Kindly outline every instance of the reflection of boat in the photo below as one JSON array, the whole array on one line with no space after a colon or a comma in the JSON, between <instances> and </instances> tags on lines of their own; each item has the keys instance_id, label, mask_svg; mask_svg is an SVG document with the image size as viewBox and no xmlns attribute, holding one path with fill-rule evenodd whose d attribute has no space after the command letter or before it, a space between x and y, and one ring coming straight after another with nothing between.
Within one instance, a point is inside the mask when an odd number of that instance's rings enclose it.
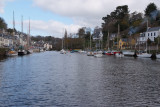
<instances>
[{"instance_id":1,"label":"reflection of boat","mask_svg":"<svg viewBox=\"0 0 160 107\"><path fill-rule=\"evenodd\" d=\"M15 51L9 51L7 54L7 56L17 56L19 54Z\"/></svg>"},{"instance_id":2,"label":"reflection of boat","mask_svg":"<svg viewBox=\"0 0 160 107\"><path fill-rule=\"evenodd\" d=\"M18 53L18 55L23 56L21 55L26 55L27 53L27 51L23 50L19 50Z\"/></svg>"},{"instance_id":3,"label":"reflection of boat","mask_svg":"<svg viewBox=\"0 0 160 107\"><path fill-rule=\"evenodd\" d=\"M66 52L63 48L60 52L62 54L66 54Z\"/></svg>"},{"instance_id":4,"label":"reflection of boat","mask_svg":"<svg viewBox=\"0 0 160 107\"><path fill-rule=\"evenodd\" d=\"M141 53L143 54L139 54L136 56L143 58L151 58L151 54L145 53Z\"/></svg>"}]
</instances>

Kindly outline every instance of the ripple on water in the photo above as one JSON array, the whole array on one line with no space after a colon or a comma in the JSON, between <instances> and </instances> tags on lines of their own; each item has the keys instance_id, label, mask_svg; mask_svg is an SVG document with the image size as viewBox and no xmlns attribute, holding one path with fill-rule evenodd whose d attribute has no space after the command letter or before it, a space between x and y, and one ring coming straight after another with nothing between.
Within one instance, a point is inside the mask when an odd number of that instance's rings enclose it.
<instances>
[{"instance_id":1,"label":"ripple on water","mask_svg":"<svg viewBox=\"0 0 160 107\"><path fill-rule=\"evenodd\" d=\"M106 56L99 58L89 57L83 54L76 53L72 54L68 53L63 55L58 52L46 52L42 53L36 53L31 55L20 57L8 58L0 62L0 106L39 106L76 107L128 107L147 107L145 106L154 107L160 107L160 93L159 95L160 87L160 71L159 73L160 65L159 67L160 61L158 60L143 59L125 58L118 58Z\"/></svg>"}]
</instances>

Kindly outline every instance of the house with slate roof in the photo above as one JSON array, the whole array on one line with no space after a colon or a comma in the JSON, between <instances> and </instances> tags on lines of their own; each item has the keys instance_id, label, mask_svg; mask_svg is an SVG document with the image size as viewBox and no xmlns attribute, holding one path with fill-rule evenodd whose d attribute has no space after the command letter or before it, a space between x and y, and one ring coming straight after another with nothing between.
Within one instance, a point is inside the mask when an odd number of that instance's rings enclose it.
<instances>
[{"instance_id":1,"label":"house with slate roof","mask_svg":"<svg viewBox=\"0 0 160 107\"><path fill-rule=\"evenodd\" d=\"M149 28L146 32L140 33L140 35L138 39L137 40L138 43L141 44L146 42L148 38L152 41L154 41L154 39L158 37L159 35L160 37L160 27L152 27L154 28Z\"/></svg>"}]
</instances>

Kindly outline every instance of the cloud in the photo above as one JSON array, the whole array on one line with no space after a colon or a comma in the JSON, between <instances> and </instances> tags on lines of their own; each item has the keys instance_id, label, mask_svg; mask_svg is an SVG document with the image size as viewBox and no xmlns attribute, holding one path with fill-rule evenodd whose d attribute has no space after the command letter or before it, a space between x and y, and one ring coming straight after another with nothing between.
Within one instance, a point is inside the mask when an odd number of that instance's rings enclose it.
<instances>
[{"instance_id":1,"label":"cloud","mask_svg":"<svg viewBox=\"0 0 160 107\"><path fill-rule=\"evenodd\" d=\"M0 13L4 13L5 2L11 1L15 1L13 0L0 0Z\"/></svg>"},{"instance_id":2,"label":"cloud","mask_svg":"<svg viewBox=\"0 0 160 107\"><path fill-rule=\"evenodd\" d=\"M30 20L31 30L32 35L33 33L32 31L36 32L37 35L37 32L41 33L46 32L48 32L42 35L47 36L45 35L49 36L50 35L56 37L63 37L64 35L64 29L66 29L69 35L69 33L76 33L80 27L83 27L81 26L73 24L67 25L66 25L61 22L56 21L52 20L50 20L46 22L47 21L37 20ZM29 21L27 20L24 21L25 28L27 28L28 30L28 25Z\"/></svg>"},{"instance_id":3,"label":"cloud","mask_svg":"<svg viewBox=\"0 0 160 107\"><path fill-rule=\"evenodd\" d=\"M146 7L150 2L154 2L158 5L160 2L159 0L140 0L142 1L136 0L98 0L33 0L35 5L45 10L47 10L59 15L69 17L73 19L75 24L79 24L82 26L87 25L92 27L98 25L100 26L102 21L102 17L105 16L115 9L117 6L124 5L128 5L131 12L135 11L142 12L143 12Z\"/></svg>"}]
</instances>

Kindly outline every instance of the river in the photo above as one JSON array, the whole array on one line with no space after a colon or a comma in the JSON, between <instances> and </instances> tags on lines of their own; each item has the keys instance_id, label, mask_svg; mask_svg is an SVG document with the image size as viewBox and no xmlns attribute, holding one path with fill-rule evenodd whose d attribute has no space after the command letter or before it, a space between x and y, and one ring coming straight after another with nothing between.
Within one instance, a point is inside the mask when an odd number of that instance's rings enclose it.
<instances>
[{"instance_id":1,"label":"river","mask_svg":"<svg viewBox=\"0 0 160 107\"><path fill-rule=\"evenodd\" d=\"M62 54L53 51L49 52L36 53L28 55L21 57L14 57L0 60L0 107L49 107L113 107L160 107L160 60L142 59L136 59L129 57L120 58L116 58L113 56L105 56L102 58L97 58L89 56L85 54L74 53Z\"/></svg>"}]
</instances>

